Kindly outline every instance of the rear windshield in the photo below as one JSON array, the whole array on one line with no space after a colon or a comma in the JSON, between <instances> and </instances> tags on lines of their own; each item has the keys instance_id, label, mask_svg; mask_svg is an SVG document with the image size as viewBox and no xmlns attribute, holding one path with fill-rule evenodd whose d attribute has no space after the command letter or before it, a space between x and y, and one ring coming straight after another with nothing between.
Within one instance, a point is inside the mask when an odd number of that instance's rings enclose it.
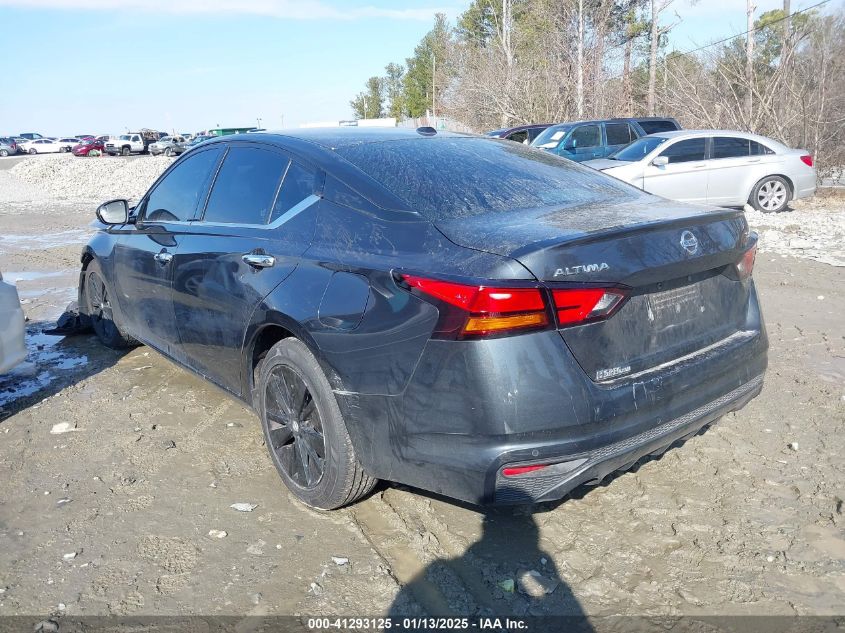
<instances>
[{"instance_id":1,"label":"rear windshield","mask_svg":"<svg viewBox=\"0 0 845 633\"><path fill-rule=\"evenodd\" d=\"M635 190L619 181L565 159L509 141L497 141L478 138L441 138L405 140L358 144L339 148L337 152L402 200L411 208L435 220L469 216L489 212L502 212L550 206L573 206L633 194Z\"/></svg>"},{"instance_id":2,"label":"rear windshield","mask_svg":"<svg viewBox=\"0 0 845 633\"><path fill-rule=\"evenodd\" d=\"M680 127L670 120L638 120L639 124L647 134L652 134L662 132L679 130Z\"/></svg>"}]
</instances>

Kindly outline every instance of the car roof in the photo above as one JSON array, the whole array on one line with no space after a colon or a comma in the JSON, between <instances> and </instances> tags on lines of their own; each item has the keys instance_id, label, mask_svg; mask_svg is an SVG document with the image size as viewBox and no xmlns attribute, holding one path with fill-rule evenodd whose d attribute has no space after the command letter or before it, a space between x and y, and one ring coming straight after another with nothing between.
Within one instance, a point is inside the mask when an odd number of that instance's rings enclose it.
<instances>
[{"instance_id":1,"label":"car roof","mask_svg":"<svg viewBox=\"0 0 845 633\"><path fill-rule=\"evenodd\" d=\"M296 139L308 142L331 150L347 146L368 143L431 138L441 138L477 136L438 130L434 135L421 134L417 128L379 128L339 127L337 128L306 128L231 135L218 137L222 139L236 139L250 141L262 140L282 142L288 139Z\"/></svg>"},{"instance_id":2,"label":"car roof","mask_svg":"<svg viewBox=\"0 0 845 633\"><path fill-rule=\"evenodd\" d=\"M680 130L654 133L649 136L671 139L684 138L692 138L714 136L729 136L753 140L770 145L783 146L781 143L770 138L751 133L733 130L723 130L701 129L699 130Z\"/></svg>"}]
</instances>

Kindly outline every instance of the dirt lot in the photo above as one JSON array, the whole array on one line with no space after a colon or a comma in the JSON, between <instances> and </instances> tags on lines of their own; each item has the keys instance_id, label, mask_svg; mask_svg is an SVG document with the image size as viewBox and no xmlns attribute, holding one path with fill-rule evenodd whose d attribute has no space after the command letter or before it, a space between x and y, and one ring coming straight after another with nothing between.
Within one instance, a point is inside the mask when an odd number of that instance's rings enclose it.
<instances>
[{"instance_id":1,"label":"dirt lot","mask_svg":"<svg viewBox=\"0 0 845 633\"><path fill-rule=\"evenodd\" d=\"M257 420L251 412L143 346L122 355L105 349L88 337L65 340L40 334L72 296L75 272L96 201L112 194L116 183L79 185L76 171L96 160L98 170L134 169L136 181L123 183L130 196L138 195L168 159L86 159L34 157L50 170L0 163L0 271L17 283L29 318L30 359L0 383L0 614L367 614L435 612L517 614L844 614L845 603L845 270L841 245L845 239L845 196L819 198L778 217L751 216L764 239L755 272L771 340L770 367L762 395L744 409L664 455L595 488L580 489L564 502L539 507L485 511L400 487L384 486L354 507L324 515L305 508L285 492L266 454ZM44 184L48 178L78 182L71 190ZM237 512L231 504L256 504L252 512ZM50 433L58 423L70 431Z\"/></svg>"}]
</instances>

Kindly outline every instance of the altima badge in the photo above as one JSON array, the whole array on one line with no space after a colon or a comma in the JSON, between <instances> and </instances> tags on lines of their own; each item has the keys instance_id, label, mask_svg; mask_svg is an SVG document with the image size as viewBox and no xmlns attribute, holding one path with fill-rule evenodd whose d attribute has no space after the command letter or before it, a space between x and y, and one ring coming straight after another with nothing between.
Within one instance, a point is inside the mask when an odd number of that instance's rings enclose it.
<instances>
[{"instance_id":1,"label":"altima badge","mask_svg":"<svg viewBox=\"0 0 845 633\"><path fill-rule=\"evenodd\" d=\"M681 235L680 244L691 256L697 253L699 248L699 242L693 233L688 230L684 230Z\"/></svg>"}]
</instances>

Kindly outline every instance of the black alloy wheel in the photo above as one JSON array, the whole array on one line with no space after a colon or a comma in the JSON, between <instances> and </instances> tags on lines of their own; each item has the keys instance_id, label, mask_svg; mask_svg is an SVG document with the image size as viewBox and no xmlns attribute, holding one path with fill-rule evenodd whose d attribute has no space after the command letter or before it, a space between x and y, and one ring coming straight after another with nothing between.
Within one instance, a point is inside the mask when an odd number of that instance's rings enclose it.
<instances>
[{"instance_id":1,"label":"black alloy wheel","mask_svg":"<svg viewBox=\"0 0 845 633\"><path fill-rule=\"evenodd\" d=\"M266 384L265 398L270 442L278 463L291 480L305 489L312 489L318 485L324 474L326 447L321 418L313 397L303 378L293 368L283 365L277 365L271 371Z\"/></svg>"}]
</instances>

